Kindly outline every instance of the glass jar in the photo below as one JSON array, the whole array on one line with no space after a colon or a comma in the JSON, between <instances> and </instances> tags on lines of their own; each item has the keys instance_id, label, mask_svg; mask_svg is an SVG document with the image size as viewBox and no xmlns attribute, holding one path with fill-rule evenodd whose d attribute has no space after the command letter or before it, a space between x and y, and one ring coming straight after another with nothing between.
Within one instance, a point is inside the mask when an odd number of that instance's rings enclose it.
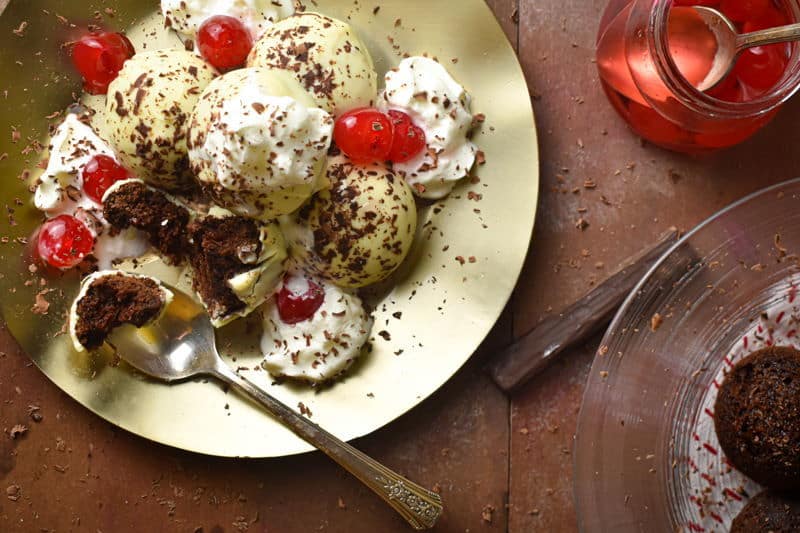
<instances>
[{"instance_id":1,"label":"glass jar","mask_svg":"<svg viewBox=\"0 0 800 533\"><path fill-rule=\"evenodd\" d=\"M597 44L597 63L602 85L614 107L638 134L650 142L672 150L694 153L711 151L735 145L747 139L771 120L779 109L800 87L800 46L796 43L771 46L785 46L787 63L784 73L776 83L759 94L740 102L725 101L698 90L683 75L675 62L676 50L670 48L670 13L674 0L610 0L601 22ZM800 20L800 0L784 0L777 4L792 21ZM708 43L698 41L696 50L707 50Z\"/></svg>"}]
</instances>

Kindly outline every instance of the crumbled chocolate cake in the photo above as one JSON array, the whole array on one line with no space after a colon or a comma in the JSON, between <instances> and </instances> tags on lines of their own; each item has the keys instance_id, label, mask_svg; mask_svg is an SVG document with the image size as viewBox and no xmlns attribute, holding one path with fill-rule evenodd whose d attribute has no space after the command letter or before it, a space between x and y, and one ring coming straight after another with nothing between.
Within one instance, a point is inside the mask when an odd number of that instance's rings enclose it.
<instances>
[{"instance_id":1,"label":"crumbled chocolate cake","mask_svg":"<svg viewBox=\"0 0 800 533\"><path fill-rule=\"evenodd\" d=\"M75 334L82 345L89 350L100 348L113 329L124 324L131 324L137 327L142 327L159 315L165 303L163 290L152 278L136 277L119 273L98 278L90 285L85 294L77 303L76 312L78 317L75 328Z\"/></svg>"},{"instance_id":2,"label":"crumbled chocolate cake","mask_svg":"<svg viewBox=\"0 0 800 533\"><path fill-rule=\"evenodd\" d=\"M111 225L120 230L133 227L142 231L146 234L150 243L172 264L179 264L185 257L188 246L186 234L186 227L189 222L190 214L186 208L172 201L163 193L139 181L131 181L121 185L115 190L111 191L104 200L104 215Z\"/></svg>"},{"instance_id":3,"label":"crumbled chocolate cake","mask_svg":"<svg viewBox=\"0 0 800 533\"><path fill-rule=\"evenodd\" d=\"M262 246L259 229L253 220L238 216L222 217L207 216L191 223L188 228L189 238L192 244L189 261L194 270L193 288L200 295L212 317L216 319L227 316L245 308L246 304L237 297L227 284L227 280L252 268L253 264L247 259L258 257Z\"/></svg>"},{"instance_id":4,"label":"crumbled chocolate cake","mask_svg":"<svg viewBox=\"0 0 800 533\"><path fill-rule=\"evenodd\" d=\"M731 533L795 533L800 531L800 501L797 494L787 495L767 490L752 498L734 520L731 527Z\"/></svg>"},{"instance_id":5,"label":"crumbled chocolate cake","mask_svg":"<svg viewBox=\"0 0 800 533\"><path fill-rule=\"evenodd\" d=\"M742 472L764 486L777 490L787 490L800 488L800 351L786 347L771 347L754 353L738 363L728 375L720 389L715 406L715 427L721 446L731 463Z\"/></svg>"}]
</instances>

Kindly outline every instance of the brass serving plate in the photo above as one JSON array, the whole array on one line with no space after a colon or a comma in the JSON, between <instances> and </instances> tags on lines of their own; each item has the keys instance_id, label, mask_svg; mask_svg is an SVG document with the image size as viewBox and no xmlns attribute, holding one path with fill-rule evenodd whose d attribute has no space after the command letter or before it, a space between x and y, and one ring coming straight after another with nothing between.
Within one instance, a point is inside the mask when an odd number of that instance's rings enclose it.
<instances>
[{"instance_id":1,"label":"brass serving plate","mask_svg":"<svg viewBox=\"0 0 800 533\"><path fill-rule=\"evenodd\" d=\"M445 201L421 210L421 233L395 285L376 297L376 321L373 350L344 381L321 391L272 383L264 371L247 374L293 407L302 401L313 413L313 420L347 440L370 433L402 415L437 390L466 362L497 320L517 281L531 238L538 197L538 153L534 120L525 80L515 54L484 0L382 0L360 7L351 0L319 0L317 10L349 21L368 44L381 73L399 62L403 53L436 56L474 96L473 110L487 116L475 139L486 154L487 163L478 169L479 183L464 183ZM46 144L48 124L60 121L48 116L67 107L80 88L61 45L80 33L80 26L93 23L96 6L72 0L12 0L0 18L0 63L8 92L0 94L0 154L9 154L0 161L2 199L12 214L2 217L0 253L0 310L10 330L39 368L60 388L101 417L140 436L182 449L219 456L275 457L307 452L310 447L256 408L211 383L197 382L168 386L145 379L106 356L79 356L72 351L68 336L60 333L69 303L78 289L74 273L40 286L41 272L30 272L30 249L24 242L42 221L32 204L24 170L35 168L42 155L27 147L33 139ZM177 38L163 29L155 0L118 0L98 4L104 24L127 30L137 49L179 45ZM260 358L248 329L257 323L244 321L220 333L220 348L235 366L255 368ZM37 292L54 290L44 296L51 304L46 315L31 312ZM105 7L114 7L113 19L102 13Z\"/></svg>"}]
</instances>

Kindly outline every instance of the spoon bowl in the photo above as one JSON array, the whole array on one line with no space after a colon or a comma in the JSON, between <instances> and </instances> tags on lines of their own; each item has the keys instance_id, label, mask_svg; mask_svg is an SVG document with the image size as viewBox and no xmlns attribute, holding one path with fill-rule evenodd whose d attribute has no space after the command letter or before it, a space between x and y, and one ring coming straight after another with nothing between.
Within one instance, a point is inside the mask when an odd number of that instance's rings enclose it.
<instances>
[{"instance_id":1,"label":"spoon bowl","mask_svg":"<svg viewBox=\"0 0 800 533\"><path fill-rule=\"evenodd\" d=\"M691 8L707 27L716 40L716 51L710 68L704 79L694 86L700 91L704 92L717 86L721 81L727 77L735 65L739 54L749 48L793 41L800 40L800 24L793 24L760 30L748 33L740 34L732 21L721 12L713 8L702 6L695 6Z\"/></svg>"},{"instance_id":2,"label":"spoon bowl","mask_svg":"<svg viewBox=\"0 0 800 533\"><path fill-rule=\"evenodd\" d=\"M170 286L173 296L158 320L151 324L138 329L130 325L125 325L113 331L108 340L122 358L130 365L141 372L163 381L170 382L185 380L195 376L202 372L209 372L224 364L219 357L215 344L215 333L205 309L191 297Z\"/></svg>"},{"instance_id":3,"label":"spoon bowl","mask_svg":"<svg viewBox=\"0 0 800 533\"><path fill-rule=\"evenodd\" d=\"M717 86L730 73L734 66L739 52L736 49L736 39L739 33L733 22L720 12L712 8L701 6L696 6L692 8L706 26L716 41L716 49L710 69L702 82L696 86L699 91L704 92Z\"/></svg>"}]
</instances>

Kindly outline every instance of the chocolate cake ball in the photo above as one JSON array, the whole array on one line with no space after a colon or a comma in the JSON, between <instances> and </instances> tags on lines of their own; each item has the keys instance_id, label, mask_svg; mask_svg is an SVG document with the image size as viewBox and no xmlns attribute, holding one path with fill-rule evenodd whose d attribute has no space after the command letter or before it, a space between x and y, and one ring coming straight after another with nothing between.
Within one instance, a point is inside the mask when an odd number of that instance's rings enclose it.
<instances>
[{"instance_id":1,"label":"chocolate cake ball","mask_svg":"<svg viewBox=\"0 0 800 533\"><path fill-rule=\"evenodd\" d=\"M771 347L754 353L738 363L728 375L720 389L715 406L715 426L720 445L732 464L740 471L766 487L778 490L788 490L800 488L800 351L786 347Z\"/></svg>"},{"instance_id":2,"label":"chocolate cake ball","mask_svg":"<svg viewBox=\"0 0 800 533\"><path fill-rule=\"evenodd\" d=\"M165 193L149 186L139 179L130 179L116 183L107 190L103 198L103 215L115 229L122 230L133 227L145 233L150 244L156 248L171 264L178 265L183 261L189 247L186 234L186 229L191 217L189 210L168 197Z\"/></svg>"},{"instance_id":3,"label":"chocolate cake ball","mask_svg":"<svg viewBox=\"0 0 800 533\"><path fill-rule=\"evenodd\" d=\"M731 533L794 533L800 531L800 500L797 494L788 495L767 490L752 498L734 520L731 527Z\"/></svg>"},{"instance_id":4,"label":"chocolate cake ball","mask_svg":"<svg viewBox=\"0 0 800 533\"><path fill-rule=\"evenodd\" d=\"M129 323L138 328L145 326L158 318L173 296L156 278L114 270L96 272L83 279L79 293L70 310L69 317L69 330L76 352L90 351L101 347L115 328Z\"/></svg>"}]
</instances>

